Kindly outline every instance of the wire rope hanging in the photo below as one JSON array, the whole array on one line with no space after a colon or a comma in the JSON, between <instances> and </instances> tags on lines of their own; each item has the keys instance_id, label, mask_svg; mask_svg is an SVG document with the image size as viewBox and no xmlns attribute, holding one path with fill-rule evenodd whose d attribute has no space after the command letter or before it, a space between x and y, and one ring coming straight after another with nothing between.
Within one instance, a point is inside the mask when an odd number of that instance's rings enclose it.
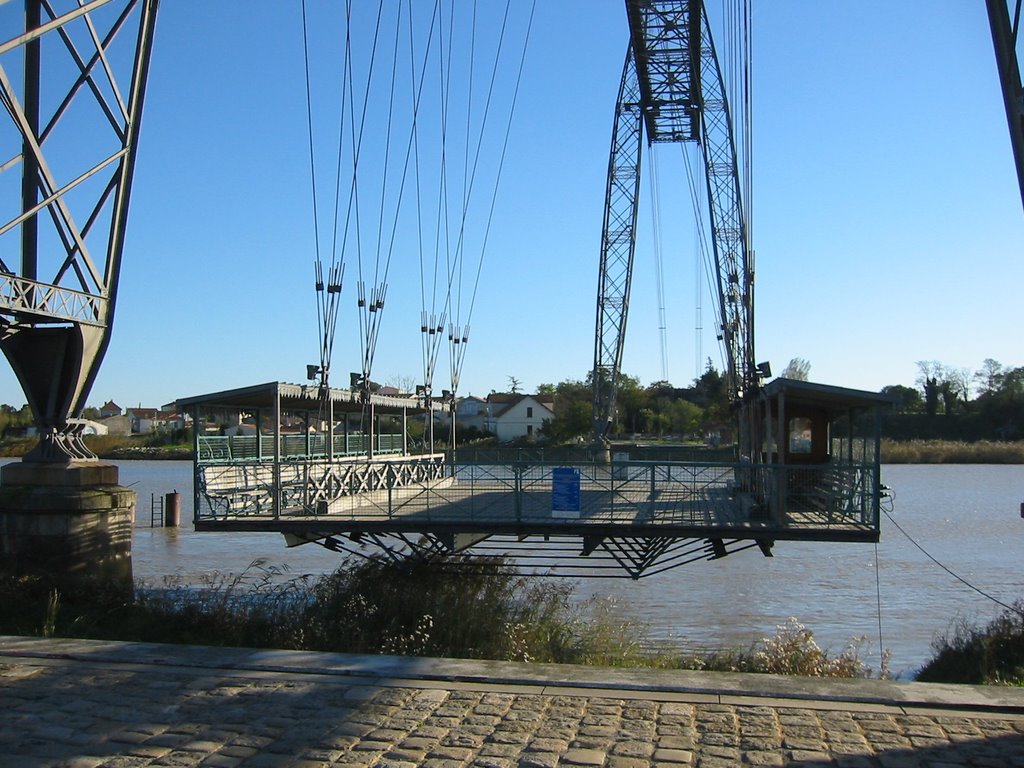
<instances>
[{"instance_id":1,"label":"wire rope hanging","mask_svg":"<svg viewBox=\"0 0 1024 768\"><path fill-rule=\"evenodd\" d=\"M661 218L660 183L658 177L658 160L655 143L648 143L647 150L650 159L647 165L651 169L648 177L651 197L652 241L654 256L656 292L655 296L658 316L658 329L660 353L661 377L662 381L669 381L667 327L664 282L665 284Z\"/></svg>"},{"instance_id":2,"label":"wire rope hanging","mask_svg":"<svg viewBox=\"0 0 1024 768\"><path fill-rule=\"evenodd\" d=\"M428 405L434 403L434 383L440 351L447 337L449 356L449 388L442 390L442 404L449 412L449 444L454 444L455 403L468 347L471 320L478 290L521 81L536 4L532 2L525 20L517 17L518 4L507 0L500 22L481 19L476 3L453 2L441 8L442 19L436 58L440 76L437 87L440 144L434 156L437 195L432 260L421 244L430 237L421 231L420 265L421 283L421 309L420 324L424 379L419 389ZM455 107L465 110L465 120L456 120ZM417 176L421 178L421 153L417 150ZM519 39L519 57L508 52ZM423 184L419 185L418 206L421 210ZM487 87L483 93L477 93L481 82Z\"/></svg>"},{"instance_id":3,"label":"wire rope hanging","mask_svg":"<svg viewBox=\"0 0 1024 768\"><path fill-rule=\"evenodd\" d=\"M536 4L523 8L511 0L498 9L463 0L436 0L428 6L411 2L360 4L347 0L339 18L321 25L332 13L318 6L316 19L302 1L310 176L313 193L315 268L320 361L306 370L327 391L346 262L356 270L359 363L348 384L362 396L364 431L371 426L370 404L377 353L383 338L383 311L390 295L389 279L395 266L411 273L413 258L419 261L422 384L416 387L424 405L430 409L441 350L447 338L450 353L448 403L452 405L465 359L470 326ZM328 33L341 51L333 204L334 218L329 260L324 232L329 226L318 199L329 194L320 187L316 125L312 79L318 57L314 39ZM399 297L399 312L411 303Z\"/></svg>"}]
</instances>

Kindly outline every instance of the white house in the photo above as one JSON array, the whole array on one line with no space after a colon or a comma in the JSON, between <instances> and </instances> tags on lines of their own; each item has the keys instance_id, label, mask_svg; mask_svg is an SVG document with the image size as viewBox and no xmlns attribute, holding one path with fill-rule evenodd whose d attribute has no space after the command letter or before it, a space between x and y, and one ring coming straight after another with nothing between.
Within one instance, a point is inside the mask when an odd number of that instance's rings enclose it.
<instances>
[{"instance_id":1,"label":"white house","mask_svg":"<svg viewBox=\"0 0 1024 768\"><path fill-rule=\"evenodd\" d=\"M456 421L459 427L475 427L481 430L487 429L487 420L489 409L488 402L481 398L470 395L459 399L456 405Z\"/></svg>"},{"instance_id":2,"label":"white house","mask_svg":"<svg viewBox=\"0 0 1024 768\"><path fill-rule=\"evenodd\" d=\"M486 429L494 434L502 442L525 438L536 438L545 421L554 418L554 399L552 395L492 394L487 399L489 410Z\"/></svg>"}]
</instances>

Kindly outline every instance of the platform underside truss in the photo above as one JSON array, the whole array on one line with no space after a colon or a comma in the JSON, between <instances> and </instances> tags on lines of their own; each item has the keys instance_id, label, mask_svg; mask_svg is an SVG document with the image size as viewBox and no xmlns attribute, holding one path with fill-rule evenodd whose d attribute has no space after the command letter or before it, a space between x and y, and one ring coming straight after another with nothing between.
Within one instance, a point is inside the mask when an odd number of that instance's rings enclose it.
<instances>
[{"instance_id":1,"label":"platform underside truss","mask_svg":"<svg viewBox=\"0 0 1024 768\"><path fill-rule=\"evenodd\" d=\"M341 554L367 558L381 557L396 563L433 562L454 573L497 567L540 575L570 577L619 577L626 575L634 580L694 562L718 559L734 553L756 547L766 556L771 556L774 542L769 539L692 538L665 536L574 536L570 535L500 536L481 537L462 534L357 533L318 537L314 534L288 535L290 544L314 543Z\"/></svg>"}]
</instances>

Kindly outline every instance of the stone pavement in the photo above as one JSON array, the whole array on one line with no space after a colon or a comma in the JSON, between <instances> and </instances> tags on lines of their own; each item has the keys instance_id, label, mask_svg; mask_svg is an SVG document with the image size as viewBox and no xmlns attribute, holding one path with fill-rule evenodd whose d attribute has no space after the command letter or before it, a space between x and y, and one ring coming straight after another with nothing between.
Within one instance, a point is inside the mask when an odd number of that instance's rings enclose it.
<instances>
[{"instance_id":1,"label":"stone pavement","mask_svg":"<svg viewBox=\"0 0 1024 768\"><path fill-rule=\"evenodd\" d=\"M580 667L191 647L114 642L0 637L0 767L69 766L75 768L155 766L378 766L382 768L483 766L604 766L622 768L657 766L813 766L950 768L954 766L1024 766L1024 690L877 681L826 681L758 675L597 669Z\"/></svg>"}]
</instances>

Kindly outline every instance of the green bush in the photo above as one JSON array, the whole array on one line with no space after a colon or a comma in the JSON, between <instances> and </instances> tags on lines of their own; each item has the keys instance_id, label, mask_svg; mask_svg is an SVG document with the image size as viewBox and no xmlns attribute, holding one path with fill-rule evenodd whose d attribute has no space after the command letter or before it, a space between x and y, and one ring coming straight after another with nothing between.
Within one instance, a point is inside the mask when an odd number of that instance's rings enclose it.
<instances>
[{"instance_id":1,"label":"green bush","mask_svg":"<svg viewBox=\"0 0 1024 768\"><path fill-rule=\"evenodd\" d=\"M568 641L566 629L570 593L569 584L533 579L510 571L503 559L454 556L426 561L397 562L379 557L347 564L315 583L304 617L307 647L320 650L536 661L563 661Z\"/></svg>"},{"instance_id":2,"label":"green bush","mask_svg":"<svg viewBox=\"0 0 1024 768\"><path fill-rule=\"evenodd\" d=\"M1024 685L1024 600L1019 600L982 629L962 619L956 621L950 631L937 638L932 644L933 656L918 673L917 679L922 681L955 683Z\"/></svg>"}]
</instances>

